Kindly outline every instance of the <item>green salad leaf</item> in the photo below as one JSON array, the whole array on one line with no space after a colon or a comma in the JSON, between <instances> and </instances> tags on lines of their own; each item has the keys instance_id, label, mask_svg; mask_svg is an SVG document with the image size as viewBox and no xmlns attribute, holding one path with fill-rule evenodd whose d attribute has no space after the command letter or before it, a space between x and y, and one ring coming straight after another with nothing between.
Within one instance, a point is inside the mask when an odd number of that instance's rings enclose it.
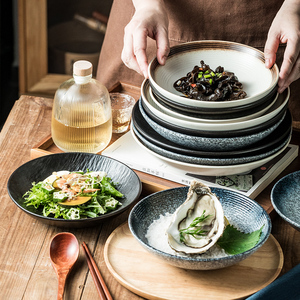
<instances>
[{"instance_id":1,"label":"green salad leaf","mask_svg":"<svg viewBox=\"0 0 300 300\"><path fill-rule=\"evenodd\" d=\"M227 253L233 255L245 252L245 251L249 250L255 246L258 242L260 238L262 232L263 226L259 229L250 233L245 233L240 231L233 226L231 225L227 225L223 233L223 234L219 239L217 243L220 247L224 249Z\"/></svg>"},{"instance_id":2,"label":"green salad leaf","mask_svg":"<svg viewBox=\"0 0 300 300\"><path fill-rule=\"evenodd\" d=\"M56 189L50 184L43 181L36 183L34 181L32 188L24 194L25 204L28 206L33 206L37 209L42 207L42 212L44 216L50 216L56 218L72 219L93 218L105 214L118 208L122 204L118 199L124 196L121 192L117 190L114 184L109 177L105 176L101 179L95 177L89 176L89 170L87 173L79 172L72 172L75 173L87 175L86 184L88 188L90 187L96 189L89 193L80 192L79 195L89 196L91 199L85 203L70 207L64 206L62 201L65 201L64 193Z\"/></svg>"}]
</instances>

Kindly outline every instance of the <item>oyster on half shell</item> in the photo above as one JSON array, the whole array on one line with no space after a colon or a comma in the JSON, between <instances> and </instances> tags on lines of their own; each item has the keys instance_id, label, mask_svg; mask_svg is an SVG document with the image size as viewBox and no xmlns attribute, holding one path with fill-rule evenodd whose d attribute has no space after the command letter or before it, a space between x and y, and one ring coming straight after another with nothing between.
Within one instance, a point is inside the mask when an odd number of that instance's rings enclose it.
<instances>
[{"instance_id":1,"label":"oyster on half shell","mask_svg":"<svg viewBox=\"0 0 300 300\"><path fill-rule=\"evenodd\" d=\"M188 254L197 254L204 253L214 245L223 233L225 225L224 222L224 212L221 203L215 194L211 192L210 188L202 183L195 180L191 183L185 202L175 211L170 225L167 230L168 242L171 248L178 252L182 252Z\"/></svg>"}]
</instances>

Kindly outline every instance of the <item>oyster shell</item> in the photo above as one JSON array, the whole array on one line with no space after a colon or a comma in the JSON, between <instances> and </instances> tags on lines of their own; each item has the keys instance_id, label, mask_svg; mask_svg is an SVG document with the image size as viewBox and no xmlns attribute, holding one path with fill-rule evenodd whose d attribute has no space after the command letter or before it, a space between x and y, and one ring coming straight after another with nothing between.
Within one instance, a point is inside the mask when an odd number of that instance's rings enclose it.
<instances>
[{"instance_id":1,"label":"oyster shell","mask_svg":"<svg viewBox=\"0 0 300 300\"><path fill-rule=\"evenodd\" d=\"M225 225L224 224L224 212L221 203L215 194L211 192L210 188L202 183L195 180L191 182L186 201L174 212L173 217L167 232L169 245L176 251L188 254L197 254L204 253L214 245L223 233Z\"/></svg>"}]
</instances>

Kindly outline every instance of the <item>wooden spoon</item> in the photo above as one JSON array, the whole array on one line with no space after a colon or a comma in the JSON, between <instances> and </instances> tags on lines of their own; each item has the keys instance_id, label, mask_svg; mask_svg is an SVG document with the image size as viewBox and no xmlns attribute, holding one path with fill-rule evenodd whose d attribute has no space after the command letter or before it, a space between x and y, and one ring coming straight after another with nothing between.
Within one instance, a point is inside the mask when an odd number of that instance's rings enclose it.
<instances>
[{"instance_id":1,"label":"wooden spoon","mask_svg":"<svg viewBox=\"0 0 300 300\"><path fill-rule=\"evenodd\" d=\"M57 299L62 300L63 298L64 290L66 279L70 271L78 258L79 252L79 245L77 240L75 236L71 233L66 232L62 232L54 236L51 242L50 247L50 257L52 265L58 277L58 294Z\"/></svg>"}]
</instances>

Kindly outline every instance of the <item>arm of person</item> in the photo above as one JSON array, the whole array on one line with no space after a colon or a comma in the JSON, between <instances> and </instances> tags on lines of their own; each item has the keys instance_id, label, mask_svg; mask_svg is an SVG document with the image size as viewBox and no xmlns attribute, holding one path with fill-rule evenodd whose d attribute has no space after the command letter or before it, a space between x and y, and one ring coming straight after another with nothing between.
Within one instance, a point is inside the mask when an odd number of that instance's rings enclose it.
<instances>
[{"instance_id":1,"label":"arm of person","mask_svg":"<svg viewBox=\"0 0 300 300\"><path fill-rule=\"evenodd\" d=\"M164 65L170 49L168 35L168 15L163 0L133 0L133 4L135 8L135 14L125 28L124 33L124 44L121 57L125 65L141 74L146 78L148 78L148 62L146 53L147 45L147 36L155 40L156 40L157 52L157 59L160 64Z\"/></svg>"},{"instance_id":2,"label":"arm of person","mask_svg":"<svg viewBox=\"0 0 300 300\"><path fill-rule=\"evenodd\" d=\"M300 78L300 0L285 0L282 6L275 17L269 30L267 39L264 50L266 67L270 68L275 63L277 51L280 43L286 44L286 48L284 54L283 61L280 69L278 85L278 91L281 93L294 81Z\"/></svg>"}]
</instances>

